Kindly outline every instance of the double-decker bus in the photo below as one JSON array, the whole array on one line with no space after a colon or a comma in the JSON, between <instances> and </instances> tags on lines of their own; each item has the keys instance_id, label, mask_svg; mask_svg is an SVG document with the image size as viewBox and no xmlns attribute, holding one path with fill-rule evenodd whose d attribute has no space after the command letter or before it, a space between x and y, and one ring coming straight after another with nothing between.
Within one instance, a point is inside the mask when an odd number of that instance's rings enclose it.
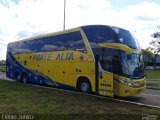
<instances>
[{"instance_id":1,"label":"double-decker bus","mask_svg":"<svg viewBox=\"0 0 160 120\"><path fill-rule=\"evenodd\" d=\"M118 27L103 25L89 25L75 28L59 32L42 35L19 41L10 43L9 42L7 50L6 69L7 67L6 76L9 78L25 83L29 83L41 85L45 85L54 86L66 89L77 90L86 93L92 92L101 95L113 97L116 96L126 97L138 94L144 91L145 86L144 67L142 57L142 52L137 41L129 31Z\"/></svg>"}]
</instances>

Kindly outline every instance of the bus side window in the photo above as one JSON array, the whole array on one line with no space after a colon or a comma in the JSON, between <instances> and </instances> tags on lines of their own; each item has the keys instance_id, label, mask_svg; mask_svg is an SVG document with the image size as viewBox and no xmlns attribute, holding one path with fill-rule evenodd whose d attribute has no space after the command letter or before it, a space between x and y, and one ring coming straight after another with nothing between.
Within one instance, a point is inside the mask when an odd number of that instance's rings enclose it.
<instances>
[{"instance_id":1,"label":"bus side window","mask_svg":"<svg viewBox=\"0 0 160 120\"><path fill-rule=\"evenodd\" d=\"M49 37L45 39L45 45L43 45L47 48L43 48L44 50L49 51L55 51L68 50L86 50L85 47L82 37L80 33L81 32L69 32L71 33L67 33L59 35ZM81 52L83 51L79 51ZM47 50L48 49L50 50Z\"/></svg>"},{"instance_id":2,"label":"bus side window","mask_svg":"<svg viewBox=\"0 0 160 120\"><path fill-rule=\"evenodd\" d=\"M103 70L110 72L112 72L112 61L111 56L102 56L102 54L99 58L100 63L102 68L103 68Z\"/></svg>"},{"instance_id":3,"label":"bus side window","mask_svg":"<svg viewBox=\"0 0 160 120\"><path fill-rule=\"evenodd\" d=\"M81 52L85 51L86 50L85 47L82 37L80 33L81 32L73 32L73 33L69 35L67 40L68 40L67 46L69 50L75 50Z\"/></svg>"},{"instance_id":4,"label":"bus side window","mask_svg":"<svg viewBox=\"0 0 160 120\"><path fill-rule=\"evenodd\" d=\"M83 39L82 38L81 33L78 31L74 32L72 32L58 35L54 36L52 36L41 38L25 41L17 42L10 45L10 51L12 51L12 53L25 53L42 52L49 52L56 51L69 50L73 50L81 52L85 52L86 50Z\"/></svg>"}]
</instances>

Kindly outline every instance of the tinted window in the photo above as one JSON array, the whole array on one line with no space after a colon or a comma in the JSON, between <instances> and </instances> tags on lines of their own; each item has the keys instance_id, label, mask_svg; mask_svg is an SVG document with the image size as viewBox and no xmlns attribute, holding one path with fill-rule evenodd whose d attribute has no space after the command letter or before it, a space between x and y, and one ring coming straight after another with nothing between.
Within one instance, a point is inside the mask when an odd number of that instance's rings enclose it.
<instances>
[{"instance_id":1,"label":"tinted window","mask_svg":"<svg viewBox=\"0 0 160 120\"><path fill-rule=\"evenodd\" d=\"M97 43L101 43L112 42L116 42L115 33L110 27L106 26L85 26L81 28L84 30L84 31L87 37L89 42L90 42L92 48L96 47L97 45Z\"/></svg>"},{"instance_id":2,"label":"tinted window","mask_svg":"<svg viewBox=\"0 0 160 120\"><path fill-rule=\"evenodd\" d=\"M50 38L49 37L45 39L45 44L43 48L42 47L42 51L52 51L67 50L75 50L83 52L86 50L85 47L82 37L80 33L81 32L74 32L70 33L67 33L62 35L58 35Z\"/></svg>"},{"instance_id":3,"label":"tinted window","mask_svg":"<svg viewBox=\"0 0 160 120\"><path fill-rule=\"evenodd\" d=\"M116 43L120 43L126 45L131 48L135 49L139 49L139 45L137 41L129 31L116 27L112 27L100 25L95 25L97 26L85 26L81 28L84 30L84 31L89 41L92 48L96 47L99 45L96 43L107 43L107 42L111 43L115 42Z\"/></svg>"},{"instance_id":4,"label":"tinted window","mask_svg":"<svg viewBox=\"0 0 160 120\"><path fill-rule=\"evenodd\" d=\"M119 43L124 44L131 48L135 49L139 49L139 45L137 41L129 31L122 29L114 27L113 26L113 30L116 32Z\"/></svg>"},{"instance_id":5,"label":"tinted window","mask_svg":"<svg viewBox=\"0 0 160 120\"><path fill-rule=\"evenodd\" d=\"M134 54L127 55L125 52L121 52L122 69L122 71L125 77L126 76L133 78L143 78L144 76L144 67L142 57L142 55Z\"/></svg>"},{"instance_id":6,"label":"tinted window","mask_svg":"<svg viewBox=\"0 0 160 120\"><path fill-rule=\"evenodd\" d=\"M117 58L120 59L120 54L118 50L107 48L95 48L93 49L94 55L99 55L99 61L103 70L111 72L116 72L114 71L118 69L116 68L117 69L113 68L116 67L112 65L116 63L113 62L115 57L119 57ZM120 60L118 63L120 64Z\"/></svg>"},{"instance_id":7,"label":"tinted window","mask_svg":"<svg viewBox=\"0 0 160 120\"><path fill-rule=\"evenodd\" d=\"M31 40L18 42L12 43L10 46L10 51L13 53L26 53L37 52L41 52L41 49L44 45L44 40L43 39L40 39L36 40Z\"/></svg>"},{"instance_id":8,"label":"tinted window","mask_svg":"<svg viewBox=\"0 0 160 120\"><path fill-rule=\"evenodd\" d=\"M22 53L39 52L48 52L52 51L67 50L76 50L82 52L86 52L85 46L81 36L80 32L71 32L73 33L68 33L60 35L59 35L43 38L33 40L23 41L19 42L11 43L11 45L9 45L8 50L13 52L14 53Z\"/></svg>"}]
</instances>

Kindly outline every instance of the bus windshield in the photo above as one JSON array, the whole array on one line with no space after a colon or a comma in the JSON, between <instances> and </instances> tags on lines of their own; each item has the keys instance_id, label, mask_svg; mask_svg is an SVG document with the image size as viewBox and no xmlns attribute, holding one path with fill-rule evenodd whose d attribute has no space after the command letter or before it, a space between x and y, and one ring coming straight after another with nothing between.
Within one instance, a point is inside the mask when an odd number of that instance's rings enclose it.
<instances>
[{"instance_id":1,"label":"bus windshield","mask_svg":"<svg viewBox=\"0 0 160 120\"><path fill-rule=\"evenodd\" d=\"M121 52L121 59L122 69L122 73L124 76L128 76L130 78L135 78L133 79L139 78L143 78L144 76L143 72L144 73L143 69L144 70L143 60L142 59L142 55L134 54L128 55L124 52Z\"/></svg>"},{"instance_id":2,"label":"bus windshield","mask_svg":"<svg viewBox=\"0 0 160 120\"><path fill-rule=\"evenodd\" d=\"M95 51L98 52L100 57L99 58L100 64L103 70L110 72L114 72L112 73L120 75L133 79L137 79L145 77L144 76L144 67L142 57L142 55L135 54L131 54L129 55L122 51L106 48L100 48Z\"/></svg>"}]
</instances>

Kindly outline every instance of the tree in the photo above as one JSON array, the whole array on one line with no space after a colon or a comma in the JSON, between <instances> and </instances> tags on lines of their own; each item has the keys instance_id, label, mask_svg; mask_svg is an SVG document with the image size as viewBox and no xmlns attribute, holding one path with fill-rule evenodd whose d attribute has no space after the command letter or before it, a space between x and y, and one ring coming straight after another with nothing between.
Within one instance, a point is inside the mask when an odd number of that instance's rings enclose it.
<instances>
[{"instance_id":1,"label":"tree","mask_svg":"<svg viewBox=\"0 0 160 120\"><path fill-rule=\"evenodd\" d=\"M156 67L156 62L157 56L160 52L160 24L158 27L159 31L156 32L151 35L151 37L154 39L149 43L150 45L151 46L146 49L151 51L155 54L154 65L155 69L156 68L155 65Z\"/></svg>"}]
</instances>

